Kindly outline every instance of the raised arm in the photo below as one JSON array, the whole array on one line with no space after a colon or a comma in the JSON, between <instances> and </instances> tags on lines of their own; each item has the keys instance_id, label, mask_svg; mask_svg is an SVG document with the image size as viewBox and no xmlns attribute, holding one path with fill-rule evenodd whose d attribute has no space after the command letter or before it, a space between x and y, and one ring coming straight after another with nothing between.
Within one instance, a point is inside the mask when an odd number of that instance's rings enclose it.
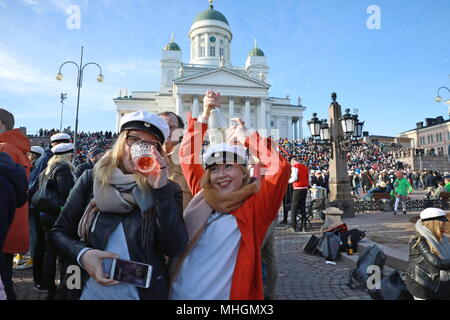
<instances>
[{"instance_id":1,"label":"raised arm","mask_svg":"<svg viewBox=\"0 0 450 320\"><path fill-rule=\"evenodd\" d=\"M195 119L191 119L188 125L188 130L182 140L179 152L180 163L184 177L193 196L201 190L200 182L205 170L202 168L200 157L204 138L207 128L207 124L199 122Z\"/></svg>"},{"instance_id":2,"label":"raised arm","mask_svg":"<svg viewBox=\"0 0 450 320\"><path fill-rule=\"evenodd\" d=\"M255 196L249 199L256 208L256 213L261 215L261 218L269 225L276 216L286 192L291 172L291 167L287 160L282 156L276 148L276 144L271 138L263 138L256 132L247 138L245 143L251 153L259 159L262 169L262 176L260 190Z\"/></svg>"},{"instance_id":3,"label":"raised arm","mask_svg":"<svg viewBox=\"0 0 450 320\"><path fill-rule=\"evenodd\" d=\"M200 182L203 175L204 171L200 157L205 134L207 129L207 124L211 110L220 107L219 101L220 93L216 93L211 91L207 91L203 100L204 109L202 114L197 121L197 119L192 119L189 121L187 133L183 138L179 152L179 156L183 173L190 190L194 197L201 189Z\"/></svg>"}]
</instances>

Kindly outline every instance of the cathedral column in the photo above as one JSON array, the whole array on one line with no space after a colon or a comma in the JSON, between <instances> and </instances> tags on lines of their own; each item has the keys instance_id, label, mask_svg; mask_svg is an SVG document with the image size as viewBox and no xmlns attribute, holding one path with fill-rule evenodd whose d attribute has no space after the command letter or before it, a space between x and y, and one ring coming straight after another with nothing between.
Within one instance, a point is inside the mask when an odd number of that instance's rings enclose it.
<instances>
[{"instance_id":1,"label":"cathedral column","mask_svg":"<svg viewBox=\"0 0 450 320\"><path fill-rule=\"evenodd\" d=\"M260 117L259 122L259 129L267 129L266 124L266 109L265 98L261 98L260 100L260 104L259 109L260 109L259 114Z\"/></svg>"},{"instance_id":2,"label":"cathedral column","mask_svg":"<svg viewBox=\"0 0 450 320\"><path fill-rule=\"evenodd\" d=\"M121 112L120 110L119 110L117 110L116 123L116 132L119 133L120 129Z\"/></svg>"},{"instance_id":3,"label":"cathedral column","mask_svg":"<svg viewBox=\"0 0 450 320\"><path fill-rule=\"evenodd\" d=\"M193 103L192 116L193 118L197 118L199 115L199 101L198 96L194 95L193 99Z\"/></svg>"},{"instance_id":4,"label":"cathedral column","mask_svg":"<svg viewBox=\"0 0 450 320\"><path fill-rule=\"evenodd\" d=\"M235 117L234 112L235 112L234 110L234 106L235 100L234 102L234 97L230 96L229 99L229 119L233 118Z\"/></svg>"},{"instance_id":5,"label":"cathedral column","mask_svg":"<svg viewBox=\"0 0 450 320\"><path fill-rule=\"evenodd\" d=\"M247 128L251 128L251 121L250 104L250 98L246 97L245 99L245 103L244 118L245 125Z\"/></svg>"},{"instance_id":6,"label":"cathedral column","mask_svg":"<svg viewBox=\"0 0 450 320\"><path fill-rule=\"evenodd\" d=\"M303 128L302 124L303 120L303 117L299 117L299 139L303 139Z\"/></svg>"},{"instance_id":7,"label":"cathedral column","mask_svg":"<svg viewBox=\"0 0 450 320\"><path fill-rule=\"evenodd\" d=\"M178 93L176 95L176 114L181 117L183 116L183 110L182 105L183 99L182 94Z\"/></svg>"},{"instance_id":8,"label":"cathedral column","mask_svg":"<svg viewBox=\"0 0 450 320\"><path fill-rule=\"evenodd\" d=\"M292 123L292 116L287 116L287 139L291 140L293 139L292 126L293 128Z\"/></svg>"}]
</instances>

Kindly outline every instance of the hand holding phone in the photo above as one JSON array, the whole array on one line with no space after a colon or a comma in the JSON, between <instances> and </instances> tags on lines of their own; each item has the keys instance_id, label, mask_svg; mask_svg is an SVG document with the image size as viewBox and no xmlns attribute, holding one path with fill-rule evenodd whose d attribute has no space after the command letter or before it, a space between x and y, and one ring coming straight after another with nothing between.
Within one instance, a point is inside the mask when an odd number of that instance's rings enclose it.
<instances>
[{"instance_id":1,"label":"hand holding phone","mask_svg":"<svg viewBox=\"0 0 450 320\"><path fill-rule=\"evenodd\" d=\"M115 280L117 281L135 285L135 286L145 288L149 288L151 279L152 271L152 266L147 264L116 258L118 259L113 259L110 273L109 278L111 280Z\"/></svg>"},{"instance_id":2,"label":"hand holding phone","mask_svg":"<svg viewBox=\"0 0 450 320\"><path fill-rule=\"evenodd\" d=\"M95 249L91 249L85 252L84 252L80 259L82 265L93 279L100 284L107 286L115 285L119 282L108 278L108 274L105 274L102 264L104 259L114 259L119 257L116 254Z\"/></svg>"}]
</instances>

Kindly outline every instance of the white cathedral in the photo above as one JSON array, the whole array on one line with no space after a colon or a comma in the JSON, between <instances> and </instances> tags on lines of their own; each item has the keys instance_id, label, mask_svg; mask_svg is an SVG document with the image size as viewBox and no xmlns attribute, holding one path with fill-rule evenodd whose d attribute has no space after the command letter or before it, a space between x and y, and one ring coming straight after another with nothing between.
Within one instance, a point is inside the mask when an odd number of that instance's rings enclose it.
<instances>
[{"instance_id":1,"label":"white cathedral","mask_svg":"<svg viewBox=\"0 0 450 320\"><path fill-rule=\"evenodd\" d=\"M213 90L221 93L220 101L222 113L228 119L239 117L245 121L247 127L256 129L276 137L270 130L278 129L278 136L290 139L303 139L302 129L303 113L306 107L302 106L299 97L297 105L292 105L289 97L283 98L269 97L269 90L270 86L267 82L269 66L263 51L257 47L256 40L246 59L245 67L239 67L231 65L231 43L233 36L228 22L224 15L215 9L210 0L210 4L208 9L198 14L190 28L189 35L191 46L189 63L182 63L182 51L172 38L162 51L160 88L159 92L153 91L133 91L129 94L127 89L120 90L119 96L113 100L117 108L117 127L119 131L119 121L124 114L141 109L154 113L166 111L172 111L179 115L186 121L188 111L195 117L199 116L203 108L202 103L204 95L207 90Z\"/></svg>"}]
</instances>

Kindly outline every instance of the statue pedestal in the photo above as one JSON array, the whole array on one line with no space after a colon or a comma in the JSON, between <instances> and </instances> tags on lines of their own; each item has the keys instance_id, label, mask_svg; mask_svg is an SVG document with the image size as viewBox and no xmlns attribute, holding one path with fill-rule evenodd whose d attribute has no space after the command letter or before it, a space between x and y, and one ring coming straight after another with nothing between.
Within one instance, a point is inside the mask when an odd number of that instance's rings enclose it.
<instances>
[{"instance_id":1,"label":"statue pedestal","mask_svg":"<svg viewBox=\"0 0 450 320\"><path fill-rule=\"evenodd\" d=\"M342 217L344 212L338 208L336 207L328 207L328 208L324 210L325 217L325 221L321 228L321 230L325 230L331 227L336 226L342 224Z\"/></svg>"}]
</instances>

